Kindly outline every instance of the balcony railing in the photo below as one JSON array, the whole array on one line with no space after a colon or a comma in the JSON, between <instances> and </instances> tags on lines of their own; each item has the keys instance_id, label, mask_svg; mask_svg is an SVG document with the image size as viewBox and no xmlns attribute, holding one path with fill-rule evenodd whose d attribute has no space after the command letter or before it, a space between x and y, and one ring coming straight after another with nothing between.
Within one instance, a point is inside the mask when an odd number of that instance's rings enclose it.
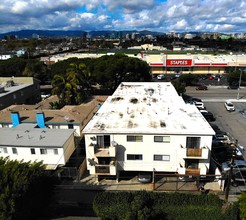
<instances>
[{"instance_id":1,"label":"balcony railing","mask_svg":"<svg viewBox=\"0 0 246 220\"><path fill-rule=\"evenodd\" d=\"M95 174L100 175L116 175L116 166L114 165L96 165L95 168Z\"/></svg>"},{"instance_id":2,"label":"balcony railing","mask_svg":"<svg viewBox=\"0 0 246 220\"><path fill-rule=\"evenodd\" d=\"M193 148L185 147L181 145L180 148L180 157L185 158L203 159L208 159L210 150L208 147L197 148Z\"/></svg>"},{"instance_id":3,"label":"balcony railing","mask_svg":"<svg viewBox=\"0 0 246 220\"><path fill-rule=\"evenodd\" d=\"M202 149L201 148L195 149L197 148L187 148L186 155L186 156L197 157L201 157L202 155Z\"/></svg>"},{"instance_id":4,"label":"balcony railing","mask_svg":"<svg viewBox=\"0 0 246 220\"><path fill-rule=\"evenodd\" d=\"M110 169L109 165L96 165L95 169L96 173L109 174L110 173Z\"/></svg>"},{"instance_id":5,"label":"balcony railing","mask_svg":"<svg viewBox=\"0 0 246 220\"><path fill-rule=\"evenodd\" d=\"M116 155L116 147L112 146L105 147L101 147L96 144L90 144L88 147L89 151L92 153L94 153L95 157L115 157Z\"/></svg>"},{"instance_id":6,"label":"balcony railing","mask_svg":"<svg viewBox=\"0 0 246 220\"><path fill-rule=\"evenodd\" d=\"M200 168L186 168L185 174L188 175L195 175L193 176L197 175L200 175Z\"/></svg>"}]
</instances>

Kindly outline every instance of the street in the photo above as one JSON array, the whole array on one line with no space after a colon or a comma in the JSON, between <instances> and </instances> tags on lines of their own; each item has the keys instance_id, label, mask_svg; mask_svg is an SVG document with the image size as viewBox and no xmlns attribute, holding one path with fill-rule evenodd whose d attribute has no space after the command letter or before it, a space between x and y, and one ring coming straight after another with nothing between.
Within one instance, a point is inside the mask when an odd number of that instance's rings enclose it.
<instances>
[{"instance_id":1,"label":"street","mask_svg":"<svg viewBox=\"0 0 246 220\"><path fill-rule=\"evenodd\" d=\"M245 109L246 109L246 88L240 88L240 98L237 100L238 90L231 90L226 88L210 86L207 91L198 91L193 87L188 87L186 90L186 94L190 96L202 99L203 102L208 111L212 112L216 119L213 123L217 125L220 129L228 133L228 134L232 140L238 140L238 143L246 148L246 136L245 138L246 130L246 115L241 114L239 111ZM235 112L229 112L225 110L224 104L226 100L231 100L236 108ZM246 158L246 151L244 151L244 158Z\"/></svg>"}]
</instances>

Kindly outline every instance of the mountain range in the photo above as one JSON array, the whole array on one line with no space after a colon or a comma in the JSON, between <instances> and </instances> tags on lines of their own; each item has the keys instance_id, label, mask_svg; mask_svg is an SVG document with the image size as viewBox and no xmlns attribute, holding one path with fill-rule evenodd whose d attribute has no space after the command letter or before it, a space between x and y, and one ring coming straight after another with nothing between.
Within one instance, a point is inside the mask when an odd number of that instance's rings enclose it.
<instances>
[{"instance_id":1,"label":"mountain range","mask_svg":"<svg viewBox=\"0 0 246 220\"><path fill-rule=\"evenodd\" d=\"M159 35L163 35L165 33L158 32L154 32L146 30L140 31L133 30L125 31L90 31L90 32L75 30L63 31L65 30L22 30L18 31L14 31L0 34L0 39L2 39L6 36L13 35L13 36L17 36L19 38L31 38L35 35L41 37L79 37L88 36L92 37L101 36L107 36L105 37L114 36L119 37L124 36L127 34L137 33L141 36L147 35L151 35L155 36Z\"/></svg>"}]
</instances>

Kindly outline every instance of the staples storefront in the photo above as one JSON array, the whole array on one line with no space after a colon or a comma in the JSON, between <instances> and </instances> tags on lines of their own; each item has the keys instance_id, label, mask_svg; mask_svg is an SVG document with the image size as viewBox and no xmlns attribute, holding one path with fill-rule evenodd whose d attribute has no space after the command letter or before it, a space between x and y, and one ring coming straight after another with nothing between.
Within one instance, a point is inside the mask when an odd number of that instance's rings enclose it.
<instances>
[{"instance_id":1,"label":"staples storefront","mask_svg":"<svg viewBox=\"0 0 246 220\"><path fill-rule=\"evenodd\" d=\"M155 59L157 60L150 60L153 62L149 62L149 64L151 68L151 72L153 75L164 74L175 74L180 73L187 74L191 73L192 74L221 74L226 73L226 68L228 67L228 63L220 60L214 59L216 60L208 59L212 57L199 57L198 55L195 57L182 56L180 55L179 57L170 55L167 55L158 60L156 56Z\"/></svg>"},{"instance_id":2,"label":"staples storefront","mask_svg":"<svg viewBox=\"0 0 246 220\"><path fill-rule=\"evenodd\" d=\"M193 71L192 68L193 64L193 60L191 59L167 59L166 62L166 72L167 74L184 73L191 73Z\"/></svg>"}]
</instances>

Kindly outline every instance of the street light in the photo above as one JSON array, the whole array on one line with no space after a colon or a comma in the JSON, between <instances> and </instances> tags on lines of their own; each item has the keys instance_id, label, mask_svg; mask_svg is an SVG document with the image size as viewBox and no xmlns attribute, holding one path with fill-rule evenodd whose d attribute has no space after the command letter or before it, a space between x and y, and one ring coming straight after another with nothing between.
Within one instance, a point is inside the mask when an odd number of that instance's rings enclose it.
<instances>
[{"instance_id":1,"label":"street light","mask_svg":"<svg viewBox=\"0 0 246 220\"><path fill-rule=\"evenodd\" d=\"M237 98L238 101L240 94L240 87L241 83L242 71L243 70L239 69L240 72L239 83L238 91Z\"/></svg>"}]
</instances>

